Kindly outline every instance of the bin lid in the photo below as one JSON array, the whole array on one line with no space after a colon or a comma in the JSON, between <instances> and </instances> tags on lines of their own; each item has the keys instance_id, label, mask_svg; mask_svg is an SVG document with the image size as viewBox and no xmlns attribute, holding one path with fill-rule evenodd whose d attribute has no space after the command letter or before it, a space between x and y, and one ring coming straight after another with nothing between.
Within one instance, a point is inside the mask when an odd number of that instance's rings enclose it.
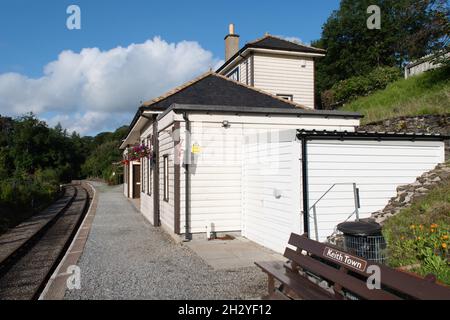
<instances>
[{"instance_id":1,"label":"bin lid","mask_svg":"<svg viewBox=\"0 0 450 320\"><path fill-rule=\"evenodd\" d=\"M382 228L379 224L375 222L365 221L355 221L353 222L345 222L338 224L337 229L345 234L357 236L367 236L372 235L379 234Z\"/></svg>"}]
</instances>

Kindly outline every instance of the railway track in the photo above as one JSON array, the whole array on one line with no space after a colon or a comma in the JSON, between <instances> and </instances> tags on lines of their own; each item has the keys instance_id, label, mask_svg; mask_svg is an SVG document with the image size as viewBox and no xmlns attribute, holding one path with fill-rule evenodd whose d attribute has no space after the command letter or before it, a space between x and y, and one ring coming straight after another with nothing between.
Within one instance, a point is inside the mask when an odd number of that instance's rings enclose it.
<instances>
[{"instance_id":1,"label":"railway track","mask_svg":"<svg viewBox=\"0 0 450 320\"><path fill-rule=\"evenodd\" d=\"M0 237L0 300L29 300L38 299L51 275L64 255L81 223L89 205L90 199L87 190L80 185L71 185L66 187L65 195L41 213L36 215Z\"/></svg>"}]
</instances>

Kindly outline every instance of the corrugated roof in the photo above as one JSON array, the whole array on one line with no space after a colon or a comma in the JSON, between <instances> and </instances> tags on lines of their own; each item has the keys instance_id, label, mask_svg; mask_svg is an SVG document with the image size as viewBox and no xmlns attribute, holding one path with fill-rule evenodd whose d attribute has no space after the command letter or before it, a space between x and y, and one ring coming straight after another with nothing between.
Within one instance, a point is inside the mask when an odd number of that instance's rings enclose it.
<instances>
[{"instance_id":1,"label":"corrugated roof","mask_svg":"<svg viewBox=\"0 0 450 320\"><path fill-rule=\"evenodd\" d=\"M308 139L361 139L384 140L446 140L450 139L450 137L438 134L423 133L409 132L400 132L394 131L390 132L386 131L385 132L369 131L341 131L333 130L335 131L323 130L306 130L302 129L297 131L297 137L304 137Z\"/></svg>"}]
</instances>

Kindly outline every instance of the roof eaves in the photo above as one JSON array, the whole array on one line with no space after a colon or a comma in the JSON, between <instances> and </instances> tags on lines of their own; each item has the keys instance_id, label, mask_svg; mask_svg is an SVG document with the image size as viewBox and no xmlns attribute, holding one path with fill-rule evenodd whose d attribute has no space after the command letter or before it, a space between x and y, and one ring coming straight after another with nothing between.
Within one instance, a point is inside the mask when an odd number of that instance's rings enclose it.
<instances>
[{"instance_id":1,"label":"roof eaves","mask_svg":"<svg viewBox=\"0 0 450 320\"><path fill-rule=\"evenodd\" d=\"M221 65L216 71L216 73L220 72L221 71L226 67L239 56L242 55L243 52L249 48L249 44L246 44L236 53Z\"/></svg>"},{"instance_id":2,"label":"roof eaves","mask_svg":"<svg viewBox=\"0 0 450 320\"><path fill-rule=\"evenodd\" d=\"M286 49L274 48L266 46L258 46L257 43L267 38L271 37L280 40L288 42L307 48L318 51L317 54L326 54L326 50L324 49L314 47L296 43L291 41L286 40L282 38L271 35L266 35L257 39L246 43L243 47L216 70L216 72L220 72L245 51L245 50L253 48L257 49L260 48L264 48L272 50L277 50L295 52L304 52L300 49Z\"/></svg>"},{"instance_id":3,"label":"roof eaves","mask_svg":"<svg viewBox=\"0 0 450 320\"><path fill-rule=\"evenodd\" d=\"M143 111L142 108L142 106L140 106L137 111L130 124L126 135L125 136L121 141L121 146L123 143L129 136L136 123L141 115ZM122 149L124 148L119 148Z\"/></svg>"},{"instance_id":4,"label":"roof eaves","mask_svg":"<svg viewBox=\"0 0 450 320\"><path fill-rule=\"evenodd\" d=\"M275 108L259 107L237 106L202 105L190 104L182 104L174 103L162 113L158 115L157 119L159 120L172 111L186 112L221 113L244 114L282 115L295 115L299 117L305 116L310 117L339 118L350 118L359 119L363 117L361 114L353 112L346 112L331 110L308 110L297 108Z\"/></svg>"},{"instance_id":5,"label":"roof eaves","mask_svg":"<svg viewBox=\"0 0 450 320\"><path fill-rule=\"evenodd\" d=\"M300 46L303 47L314 50L320 51L324 53L326 53L327 50L325 49L315 47L307 45L302 43L298 43L291 41L285 39L281 37L272 35L269 34L262 38L257 41L260 41L266 38L271 38L269 37L276 39L287 42L295 44ZM257 42L256 40L255 42Z\"/></svg>"}]
</instances>

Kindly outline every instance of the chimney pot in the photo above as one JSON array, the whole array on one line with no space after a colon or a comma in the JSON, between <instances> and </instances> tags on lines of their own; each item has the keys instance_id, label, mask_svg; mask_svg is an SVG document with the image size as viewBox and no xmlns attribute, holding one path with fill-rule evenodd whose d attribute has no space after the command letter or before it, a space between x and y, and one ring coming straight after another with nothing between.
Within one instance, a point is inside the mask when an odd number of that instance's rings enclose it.
<instances>
[{"instance_id":1,"label":"chimney pot","mask_svg":"<svg viewBox=\"0 0 450 320\"><path fill-rule=\"evenodd\" d=\"M232 23L230 24L229 25L229 33L230 35L234 35L234 24Z\"/></svg>"}]
</instances>

